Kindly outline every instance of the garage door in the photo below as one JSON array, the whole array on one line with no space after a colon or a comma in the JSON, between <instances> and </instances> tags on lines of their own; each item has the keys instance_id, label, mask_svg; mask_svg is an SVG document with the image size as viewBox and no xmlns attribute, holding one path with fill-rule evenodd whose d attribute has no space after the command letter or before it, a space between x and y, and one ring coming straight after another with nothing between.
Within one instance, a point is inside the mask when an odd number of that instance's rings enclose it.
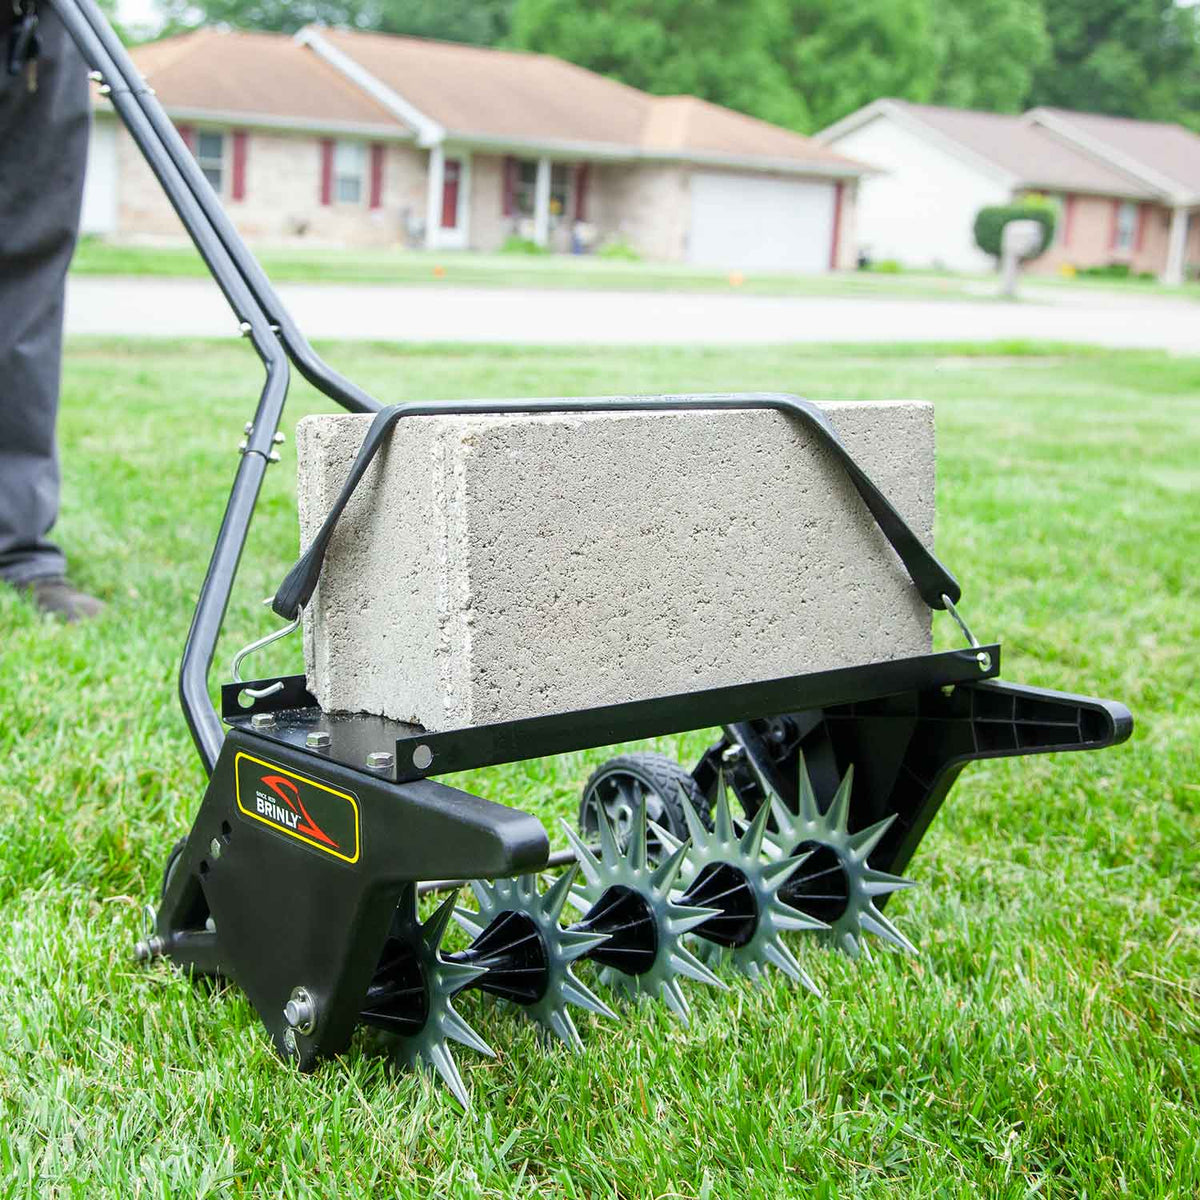
<instances>
[{"instance_id":1,"label":"garage door","mask_svg":"<svg viewBox=\"0 0 1200 1200\"><path fill-rule=\"evenodd\" d=\"M116 128L114 123L106 120L93 122L87 164L81 221L81 228L84 233L107 234L115 232L117 225L117 189L118 185Z\"/></svg>"},{"instance_id":2,"label":"garage door","mask_svg":"<svg viewBox=\"0 0 1200 1200\"><path fill-rule=\"evenodd\" d=\"M832 183L735 174L698 172L692 175L689 262L724 268L793 270L803 272L821 272L829 268L833 230L835 188Z\"/></svg>"}]
</instances>

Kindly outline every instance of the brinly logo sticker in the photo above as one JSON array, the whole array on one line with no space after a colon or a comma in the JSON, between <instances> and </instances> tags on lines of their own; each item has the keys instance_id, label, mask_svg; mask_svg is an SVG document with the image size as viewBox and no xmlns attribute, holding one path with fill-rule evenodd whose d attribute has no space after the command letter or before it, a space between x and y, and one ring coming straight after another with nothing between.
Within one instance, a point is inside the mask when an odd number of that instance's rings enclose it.
<instances>
[{"instance_id":1,"label":"brinly logo sticker","mask_svg":"<svg viewBox=\"0 0 1200 1200\"><path fill-rule=\"evenodd\" d=\"M246 816L349 863L357 862L359 857L359 813L356 797L239 751L235 759L236 800L239 810Z\"/></svg>"}]
</instances>

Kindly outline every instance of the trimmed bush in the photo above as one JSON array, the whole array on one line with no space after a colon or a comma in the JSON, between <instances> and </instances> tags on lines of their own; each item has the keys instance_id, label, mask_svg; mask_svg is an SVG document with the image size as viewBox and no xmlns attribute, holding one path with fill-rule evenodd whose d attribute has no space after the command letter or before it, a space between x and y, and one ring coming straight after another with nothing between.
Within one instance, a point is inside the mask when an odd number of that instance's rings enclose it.
<instances>
[{"instance_id":1,"label":"trimmed bush","mask_svg":"<svg viewBox=\"0 0 1200 1200\"><path fill-rule=\"evenodd\" d=\"M1002 251L1001 242L1003 228L1012 220L1032 220L1041 224L1043 232L1041 242L1033 254L1026 256L1026 261L1038 257L1048 248L1053 238L1056 220L1055 210L1049 204L1028 201L1018 204L985 207L978 212L974 225L974 235L976 243L984 252L999 259Z\"/></svg>"},{"instance_id":2,"label":"trimmed bush","mask_svg":"<svg viewBox=\"0 0 1200 1200\"><path fill-rule=\"evenodd\" d=\"M530 255L540 255L549 253L548 249L537 245L533 240L513 234L508 237L500 248L500 253L505 254Z\"/></svg>"}]
</instances>

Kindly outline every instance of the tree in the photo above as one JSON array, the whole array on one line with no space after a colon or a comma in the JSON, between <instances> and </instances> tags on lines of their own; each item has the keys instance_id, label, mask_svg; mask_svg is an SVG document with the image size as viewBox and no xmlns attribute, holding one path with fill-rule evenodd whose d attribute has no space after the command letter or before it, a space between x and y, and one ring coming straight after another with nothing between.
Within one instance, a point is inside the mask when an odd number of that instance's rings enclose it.
<instances>
[{"instance_id":1,"label":"tree","mask_svg":"<svg viewBox=\"0 0 1200 1200\"><path fill-rule=\"evenodd\" d=\"M516 0L510 41L518 47L554 54L655 94L690 93L802 131L814 131L883 94L927 100L936 81L936 63L928 51L931 34L930 0L779 0L610 0Z\"/></svg>"},{"instance_id":2,"label":"tree","mask_svg":"<svg viewBox=\"0 0 1200 1200\"><path fill-rule=\"evenodd\" d=\"M748 0L732 5L723 0L516 0L509 43L517 47L555 55L655 94L691 94L784 123L797 123L804 118L803 99L794 95L787 75L771 53L770 36L775 19L776 0Z\"/></svg>"},{"instance_id":3,"label":"tree","mask_svg":"<svg viewBox=\"0 0 1200 1200\"><path fill-rule=\"evenodd\" d=\"M1183 119L1200 126L1200 9L1170 0L1043 0L1052 50L1048 62L1035 73L1030 103L1171 121Z\"/></svg>"},{"instance_id":4,"label":"tree","mask_svg":"<svg viewBox=\"0 0 1200 1200\"><path fill-rule=\"evenodd\" d=\"M932 13L939 76L931 98L936 103L955 107L1014 113L1022 111L1032 88L1034 75L1048 60L1051 49L1041 0L933 0Z\"/></svg>"},{"instance_id":5,"label":"tree","mask_svg":"<svg viewBox=\"0 0 1200 1200\"><path fill-rule=\"evenodd\" d=\"M881 96L921 102L930 100L937 81L937 55L930 51L934 41L930 0L789 0L779 0L780 22L779 53L793 87L803 98L808 119L802 127L806 132L820 129Z\"/></svg>"},{"instance_id":6,"label":"tree","mask_svg":"<svg viewBox=\"0 0 1200 1200\"><path fill-rule=\"evenodd\" d=\"M513 0L297 0L158 0L171 28L186 28L202 23L224 23L238 28L290 32L314 23L488 45L498 43L507 33Z\"/></svg>"}]
</instances>

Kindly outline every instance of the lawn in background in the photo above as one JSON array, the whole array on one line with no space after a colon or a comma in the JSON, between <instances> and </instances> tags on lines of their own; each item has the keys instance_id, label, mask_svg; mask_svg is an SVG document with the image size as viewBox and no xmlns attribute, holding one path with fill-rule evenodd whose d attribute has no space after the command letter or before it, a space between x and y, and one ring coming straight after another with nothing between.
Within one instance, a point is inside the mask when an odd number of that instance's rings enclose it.
<instances>
[{"instance_id":1,"label":"lawn in background","mask_svg":"<svg viewBox=\"0 0 1200 1200\"><path fill-rule=\"evenodd\" d=\"M727 994L690 987L695 1020L683 1029L659 1006L621 1006L617 1026L580 1017L586 1052L545 1051L531 1027L477 994L461 1005L500 1058L457 1053L474 1105L465 1117L440 1086L394 1069L365 1045L301 1078L275 1059L238 990L190 983L165 964L135 967L129 955L168 848L188 827L205 783L174 699L177 658L257 390L256 364L244 343L103 342L69 346L62 423L65 493L61 532L77 579L109 600L105 618L85 628L51 628L8 592L0 602L0 1196L412 1196L417 1197L1194 1196L1200 1188L1200 730L1196 566L1200 553L1200 360L1025 346L716 350L327 347L331 358L384 399L737 389L793 390L815 398L924 398L938 402L938 551L964 582L963 611L981 637L1005 642L1005 678L1124 700L1138 720L1132 743L1106 753L978 763L964 774L909 868L922 886L897 896L887 911L922 950L917 959L882 951L857 965L796 941L821 1000L776 979L760 990L730 976ZM269 474L213 678L225 678L232 651L274 624L261 605L297 553L292 425L320 402L297 385L282 465ZM572 817L580 784L605 751L476 772L469 787L550 818ZM656 742L690 764L708 740L703 733ZM299 666L295 641L271 653L276 670ZM955 628L938 618L939 645L956 644ZM716 486L697 463L696 487Z\"/></svg>"},{"instance_id":2,"label":"lawn in background","mask_svg":"<svg viewBox=\"0 0 1200 1200\"><path fill-rule=\"evenodd\" d=\"M256 254L275 283L337 283L675 292L738 292L747 294L846 297L895 296L925 299L998 300L999 280L995 274L961 274L929 270L849 271L826 274L714 270L677 263L648 262L575 255L487 254L461 251L431 252L393 248L350 249L295 246L256 248ZM164 277L208 277L208 271L192 245L125 245L91 237L82 240L71 269L81 275ZM1200 284L1173 287L1146 280L1120 280L1027 275L1021 280L1024 297L1050 298L1064 291L1114 291L1121 296L1159 295L1200 300Z\"/></svg>"}]
</instances>

